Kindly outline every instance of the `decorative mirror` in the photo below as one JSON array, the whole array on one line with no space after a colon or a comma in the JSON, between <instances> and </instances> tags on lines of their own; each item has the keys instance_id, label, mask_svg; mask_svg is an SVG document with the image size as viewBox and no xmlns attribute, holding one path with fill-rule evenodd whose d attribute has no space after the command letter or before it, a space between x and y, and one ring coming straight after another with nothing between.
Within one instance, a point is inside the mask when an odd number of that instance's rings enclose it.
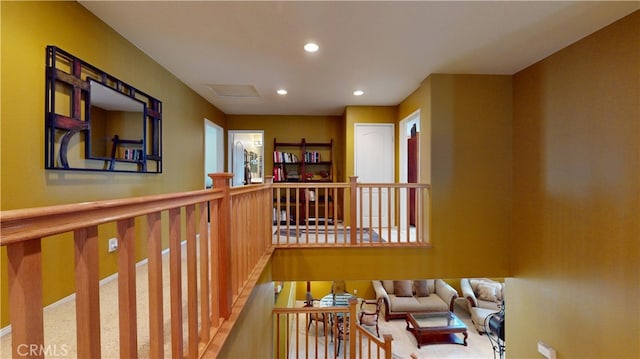
<instances>
[{"instance_id":1,"label":"decorative mirror","mask_svg":"<svg viewBox=\"0 0 640 359\"><path fill-rule=\"evenodd\" d=\"M162 103L153 97L54 46L48 46L46 57L45 141L45 169L96 171L162 173Z\"/></svg>"}]
</instances>

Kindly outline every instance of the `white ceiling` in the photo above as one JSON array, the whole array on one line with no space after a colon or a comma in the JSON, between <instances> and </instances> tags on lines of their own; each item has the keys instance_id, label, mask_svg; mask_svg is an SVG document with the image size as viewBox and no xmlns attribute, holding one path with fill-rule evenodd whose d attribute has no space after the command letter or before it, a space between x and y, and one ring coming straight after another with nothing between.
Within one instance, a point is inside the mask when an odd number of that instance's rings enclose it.
<instances>
[{"instance_id":1,"label":"white ceiling","mask_svg":"<svg viewBox=\"0 0 640 359\"><path fill-rule=\"evenodd\" d=\"M228 2L212 1L80 1L81 4L226 114L341 115L346 105L397 105L417 88L422 80L433 73L513 74L589 34L640 8L640 1L613 2L497 1L415 1L411 2L377 1L323 1L319 2L297 1ZM210 85L250 85L257 89L258 97L219 97ZM301 47L311 39L321 46L316 54L305 53ZM356 97L351 93L356 89L365 90L364 96ZM286 87L289 95L281 96L274 91Z\"/></svg>"}]
</instances>

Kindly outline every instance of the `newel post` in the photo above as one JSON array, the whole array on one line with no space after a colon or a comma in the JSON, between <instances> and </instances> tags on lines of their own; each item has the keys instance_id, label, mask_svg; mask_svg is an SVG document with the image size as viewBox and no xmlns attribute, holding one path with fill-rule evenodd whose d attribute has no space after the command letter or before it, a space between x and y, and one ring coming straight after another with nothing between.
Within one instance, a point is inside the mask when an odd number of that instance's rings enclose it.
<instances>
[{"instance_id":1,"label":"newel post","mask_svg":"<svg viewBox=\"0 0 640 359\"><path fill-rule=\"evenodd\" d=\"M212 258L212 265L217 265L219 269L218 271L219 299L220 316L225 319L229 319L231 312L232 305L231 270L230 221L231 216L230 193L230 188L229 181L234 175L230 173L214 173L208 175L213 181L213 189L222 189L223 198L220 204L218 223L218 258Z\"/></svg>"},{"instance_id":2,"label":"newel post","mask_svg":"<svg viewBox=\"0 0 640 359\"><path fill-rule=\"evenodd\" d=\"M392 344L393 338L391 334L383 334L384 346L385 355L385 359L392 359Z\"/></svg>"},{"instance_id":3,"label":"newel post","mask_svg":"<svg viewBox=\"0 0 640 359\"><path fill-rule=\"evenodd\" d=\"M357 308L356 308L358 301L356 298L349 298L349 312L350 312L348 325L349 331L349 344L350 358L356 358L356 342Z\"/></svg>"},{"instance_id":4,"label":"newel post","mask_svg":"<svg viewBox=\"0 0 640 359\"><path fill-rule=\"evenodd\" d=\"M350 243L354 246L356 243L357 221L357 180L358 176L349 176L350 184Z\"/></svg>"}]
</instances>

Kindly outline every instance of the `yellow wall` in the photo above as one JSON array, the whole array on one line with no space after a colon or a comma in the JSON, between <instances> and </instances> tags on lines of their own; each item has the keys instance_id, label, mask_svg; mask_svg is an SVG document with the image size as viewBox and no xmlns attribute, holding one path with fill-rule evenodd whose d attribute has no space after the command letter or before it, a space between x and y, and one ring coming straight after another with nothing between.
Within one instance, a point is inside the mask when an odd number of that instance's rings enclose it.
<instances>
[{"instance_id":1,"label":"yellow wall","mask_svg":"<svg viewBox=\"0 0 640 359\"><path fill-rule=\"evenodd\" d=\"M514 75L513 204L513 231L510 254L513 279L507 279L507 357L538 358L536 343L541 340L555 348L559 358L640 358L640 270L638 266L640 252L640 10L530 67Z\"/></svg>"},{"instance_id":2,"label":"yellow wall","mask_svg":"<svg viewBox=\"0 0 640 359\"><path fill-rule=\"evenodd\" d=\"M334 142L333 151L334 181L339 182L344 181L343 163L344 151L343 116L311 116L247 115L226 115L226 130L264 130L264 144L265 174L271 177L273 173L273 147L274 137L279 142L301 142L303 137L308 142L329 142L332 138Z\"/></svg>"},{"instance_id":3,"label":"yellow wall","mask_svg":"<svg viewBox=\"0 0 640 359\"><path fill-rule=\"evenodd\" d=\"M274 277L278 280L310 280L321 281L339 279L348 280L438 278L458 278L468 276L506 277L508 273L508 246L511 204L511 76L432 75L422 83L426 88L415 92L406 103L400 105L403 117L420 108L422 118L430 118L433 184L431 249L320 249L312 251L292 249L274 252ZM347 173L353 173L353 122L394 122L397 115L396 107L348 107L346 111L346 151Z\"/></svg>"},{"instance_id":4,"label":"yellow wall","mask_svg":"<svg viewBox=\"0 0 640 359\"><path fill-rule=\"evenodd\" d=\"M1 178L1 209L4 210L190 190L202 187L203 159L203 117L224 126L224 115L76 2L13 2L1 1L1 122L0 126ZM44 171L44 121L45 49L46 45L55 45L163 101L163 174L138 174ZM44 241L43 248L44 301L45 305L73 292L73 248L70 236L64 236L59 239ZM115 271L115 255L107 253L106 240L115 233L112 227L100 227L100 271L102 277ZM2 265L2 308L0 326L8 324L6 265ZM6 264L6 251L2 247L1 261Z\"/></svg>"}]
</instances>

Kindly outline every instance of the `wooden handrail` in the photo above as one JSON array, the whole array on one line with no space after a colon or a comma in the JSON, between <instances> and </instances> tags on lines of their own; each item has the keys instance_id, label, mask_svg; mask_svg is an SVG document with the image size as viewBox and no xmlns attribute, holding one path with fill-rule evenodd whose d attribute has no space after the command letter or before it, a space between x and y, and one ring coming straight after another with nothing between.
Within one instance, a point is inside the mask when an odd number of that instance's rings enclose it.
<instances>
[{"instance_id":1,"label":"wooden handrail","mask_svg":"<svg viewBox=\"0 0 640 359\"><path fill-rule=\"evenodd\" d=\"M200 357L206 349L208 357L215 354L236 319L237 305L243 306L257 278L256 269L264 268L275 248L298 245L311 247L343 245L370 246L428 246L424 238L427 228L421 223L416 224L417 238L392 240L389 232L383 234L381 225L364 224L350 231L343 244L310 240L309 231L338 231L339 214L346 211L346 201L350 201L350 223L355 224L365 189L384 190L397 197L396 191L416 189L419 199L416 209L422 222L424 211L428 211L429 186L421 184L360 184L354 176L349 183L283 183L229 187L230 174L211 175L214 180L214 189L34 208L0 211L0 246L6 246L8 256L9 298L14 356L25 356L16 349L22 342L41 348L44 344L42 288L42 242L58 239L50 236L68 233L73 235L75 266L77 341L77 356L82 357L101 357L98 246L98 225L115 223L119 245L117 255L119 340L120 356L137 358L138 342L137 334L135 250L137 240L146 240L148 264L150 357L164 357L164 335L171 334L172 356ZM288 219L292 212L315 211L315 223L286 223L285 230L307 234L303 242L279 243L273 236L272 210L274 206L274 191L283 191L287 200L285 204L277 203L276 209L285 208ZM162 228L168 228L170 303L163 303L162 254ZM309 203L292 203L288 200L293 192L297 198L309 190L324 193L324 197ZM386 243L362 240L364 228L388 236ZM171 322L170 333L164 333L163 310L170 307ZM182 242L186 240L186 274L181 270ZM395 201L390 200L385 204L377 200L377 210L390 210ZM335 219L333 223L318 224L319 214ZM137 217L145 219L145 231L136 231ZM182 281L186 279L186 302L183 303ZM183 310L187 311L186 332L183 328ZM134 238L139 232L146 233L146 238ZM282 227L279 223L274 227L278 235ZM31 357L43 357L41 350ZM168 219L168 226L162 226L163 218Z\"/></svg>"},{"instance_id":2,"label":"wooden handrail","mask_svg":"<svg viewBox=\"0 0 640 359\"><path fill-rule=\"evenodd\" d=\"M42 357L47 350L44 341L42 290L42 242L53 240L50 236L73 232L75 247L77 350L78 357L101 357L98 252L98 224L115 223L119 243L117 255L119 349L121 357L138 357L136 297L136 217L146 217L146 232L149 284L149 356L155 358L164 358L163 306L169 305L171 315L171 356L198 358L214 339L220 327L229 320L234 298L247 291L246 285L255 285L253 269L265 265L265 256L270 257L272 250L270 235L270 212L263 209L272 202L271 185L250 186L231 190L228 185L229 174L214 175L216 189L35 208L4 211L0 212L0 245L7 247L13 353L14 357ZM161 212L168 212L170 303L163 303ZM239 224L249 215L257 226L238 232ZM186 240L186 274L181 271L182 242ZM183 329L183 310L187 310L186 335ZM183 302L182 280L186 280L186 302ZM208 208L211 215L211 228L207 222ZM245 215L231 215L236 209ZM234 246L243 241L241 248ZM201 248L198 258L197 245Z\"/></svg>"}]
</instances>

